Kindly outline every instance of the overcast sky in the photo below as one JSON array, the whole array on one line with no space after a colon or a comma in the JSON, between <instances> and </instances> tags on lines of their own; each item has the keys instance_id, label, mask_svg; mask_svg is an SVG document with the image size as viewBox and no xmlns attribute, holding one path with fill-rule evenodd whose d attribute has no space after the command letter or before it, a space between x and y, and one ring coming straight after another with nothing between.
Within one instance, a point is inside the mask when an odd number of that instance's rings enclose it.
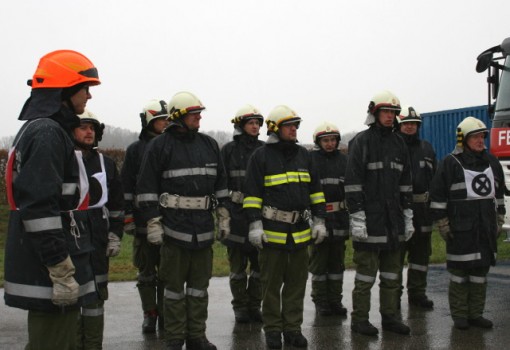
<instances>
[{"instance_id":1,"label":"overcast sky","mask_svg":"<svg viewBox=\"0 0 510 350\"><path fill-rule=\"evenodd\" d=\"M118 1L98 0L8 0L0 4L1 68L0 98L3 110L0 137L14 135L22 124L16 118L31 89L25 83L33 74L41 56L56 49L71 49L81 52L91 59L98 69L102 84L91 89L92 97L87 105L104 123L137 131L140 127L139 114L145 102L153 98L168 100L178 91L187 90L196 94L208 109L203 113L202 130L233 130L230 120L238 109L246 103L254 104L266 116L275 105L287 104L304 119L297 135L301 142L310 144L315 126L326 120L337 124L342 132L363 130L368 103L374 94L384 89L392 90L404 104L412 104L420 113L486 104L486 76L475 72L476 56L484 50L500 43L510 35L510 1L436 0L421 1L257 0L175 0Z\"/></svg>"}]
</instances>

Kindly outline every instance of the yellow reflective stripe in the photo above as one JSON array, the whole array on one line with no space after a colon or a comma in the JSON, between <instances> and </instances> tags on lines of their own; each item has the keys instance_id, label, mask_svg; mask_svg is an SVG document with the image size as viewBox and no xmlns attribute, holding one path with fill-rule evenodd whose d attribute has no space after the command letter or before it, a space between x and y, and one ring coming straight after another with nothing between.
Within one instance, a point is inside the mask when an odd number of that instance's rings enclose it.
<instances>
[{"instance_id":1,"label":"yellow reflective stripe","mask_svg":"<svg viewBox=\"0 0 510 350\"><path fill-rule=\"evenodd\" d=\"M309 228L303 231L297 232L292 233L295 243L303 243L309 241L311 238L311 229Z\"/></svg>"},{"instance_id":2,"label":"yellow reflective stripe","mask_svg":"<svg viewBox=\"0 0 510 350\"><path fill-rule=\"evenodd\" d=\"M318 193L314 193L310 194L311 205L312 204L325 203L325 196L323 192L316 192Z\"/></svg>"},{"instance_id":3,"label":"yellow reflective stripe","mask_svg":"<svg viewBox=\"0 0 510 350\"><path fill-rule=\"evenodd\" d=\"M278 232L274 231L264 230L264 232L267 236L268 242L279 244L285 244L287 237L287 233ZM295 243L303 243L309 241L311 238L311 229L309 228L302 231L291 233Z\"/></svg>"},{"instance_id":4,"label":"yellow reflective stripe","mask_svg":"<svg viewBox=\"0 0 510 350\"><path fill-rule=\"evenodd\" d=\"M262 207L262 198L256 197L245 197L243 201L243 208L252 208L261 209Z\"/></svg>"},{"instance_id":5,"label":"yellow reflective stripe","mask_svg":"<svg viewBox=\"0 0 510 350\"><path fill-rule=\"evenodd\" d=\"M311 182L311 178L308 172L287 172L287 173L271 175L266 175L264 178L264 186L266 187L290 183L307 182Z\"/></svg>"}]
</instances>

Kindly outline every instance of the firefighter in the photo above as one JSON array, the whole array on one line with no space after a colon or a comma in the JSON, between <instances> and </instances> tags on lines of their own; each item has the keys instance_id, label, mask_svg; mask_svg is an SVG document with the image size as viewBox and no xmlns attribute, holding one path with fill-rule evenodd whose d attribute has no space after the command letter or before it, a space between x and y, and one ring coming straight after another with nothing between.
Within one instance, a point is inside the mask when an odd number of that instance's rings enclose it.
<instances>
[{"instance_id":1,"label":"firefighter","mask_svg":"<svg viewBox=\"0 0 510 350\"><path fill-rule=\"evenodd\" d=\"M32 89L31 96L26 102L18 119L26 121L16 136L9 156L6 173L7 195L10 208L9 224L5 250L5 271L4 296L6 305L28 310L28 344L25 349L76 349L77 322L80 306L95 302L97 295L90 259L92 248L90 230L87 223L88 183L81 152L75 150L71 134L73 128L79 125L80 120L76 115L83 113L87 102L91 97L88 87L100 84L97 69L89 59L80 53L69 50L57 50L49 53L42 57L32 80L28 82Z\"/></svg>"},{"instance_id":2,"label":"firefighter","mask_svg":"<svg viewBox=\"0 0 510 350\"><path fill-rule=\"evenodd\" d=\"M145 104L140 115L142 129L139 135L139 139L128 146L121 172L121 176L124 190L125 210L125 221L124 232L134 236L133 243L133 264L138 269L137 282L137 288L140 296L143 313L142 333L155 333L157 324L159 329L164 329L163 308L163 300L164 286L158 277L158 273L160 258L159 247L147 243L147 225L141 216L135 200L136 186L137 177L147 143L156 136L162 134L168 125L167 103L162 100L152 99Z\"/></svg>"},{"instance_id":3,"label":"firefighter","mask_svg":"<svg viewBox=\"0 0 510 350\"><path fill-rule=\"evenodd\" d=\"M303 319L303 304L308 273L308 255L307 246L313 239L317 245L322 242L326 236L325 217L325 201L316 167L308 151L297 144L297 132L301 119L289 106L279 105L271 111L266 121L269 136L266 144L255 151L249 161L246 173L244 207L247 213L249 222L249 240L256 247L260 249L259 254L263 302L262 306L263 324L267 346L271 349L280 349L282 345L282 332L286 344L301 348L307 347L307 339L301 334L301 326ZM313 224L311 229L309 223L309 208L313 216Z\"/></svg>"},{"instance_id":4,"label":"firefighter","mask_svg":"<svg viewBox=\"0 0 510 350\"><path fill-rule=\"evenodd\" d=\"M97 151L97 144L102 138L104 126L91 111L87 110L79 115L81 122L79 126L73 130L74 141L76 146L83 154L83 159L89 181L89 200L88 213L94 250L92 254L92 266L99 294L99 301L82 306L78 329L78 349L102 349L104 322L104 301L108 299L108 291L107 287L108 281L109 257L117 256L120 252L123 229L124 213L123 209L124 205L122 183L115 162L110 158Z\"/></svg>"},{"instance_id":5,"label":"firefighter","mask_svg":"<svg viewBox=\"0 0 510 350\"><path fill-rule=\"evenodd\" d=\"M354 287L352 294L353 306L351 328L353 332L374 336L378 334L378 330L369 321L371 289L376 279L377 272L380 271L380 311L382 318L382 329L401 334L410 334L410 329L398 319L396 304L399 292L400 252L399 239L409 240L413 233L411 202L412 198L412 187L409 155L404 140L397 134L392 132L394 120L400 111L400 102L394 94L388 91L381 91L371 99L365 124L370 128L361 132L350 142L347 168L345 178L345 187L347 206L350 213L350 225L354 251L353 260L356 265L356 271Z\"/></svg>"},{"instance_id":6,"label":"firefighter","mask_svg":"<svg viewBox=\"0 0 510 350\"><path fill-rule=\"evenodd\" d=\"M437 164L435 153L430 143L420 139L418 132L422 121L419 113L411 106L403 106L400 113L396 118L396 130L406 143L409 151L411 163L411 169L413 184L412 208L413 214L413 224L415 232L410 240L402 243L401 252L401 263L403 267L406 256L408 261L407 283L408 303L426 309L433 309L433 303L426 295L428 265L432 249L431 243L432 221L429 211L429 189ZM400 292L401 297L403 288L402 283L402 270L399 275L401 287ZM400 306L400 296L396 305Z\"/></svg>"},{"instance_id":7,"label":"firefighter","mask_svg":"<svg viewBox=\"0 0 510 350\"><path fill-rule=\"evenodd\" d=\"M213 214L215 207L219 230L225 230L224 235L229 235L229 219L228 211L222 204L228 198L227 180L218 144L213 138L199 132L201 113L205 108L199 99L191 92L179 92L173 96L168 105L170 124L163 134L154 139L149 145L144 157L137 184L137 198L142 216L147 223L147 239L150 244L161 245L161 256L159 276L165 283L164 304L165 326L165 337L168 349L181 349L186 340L186 348L190 350L211 350L217 348L205 337L208 301L208 287L212 272L212 265L215 224Z\"/></svg>"},{"instance_id":8,"label":"firefighter","mask_svg":"<svg viewBox=\"0 0 510 350\"><path fill-rule=\"evenodd\" d=\"M431 213L441 235L446 240L447 268L450 273L450 279L448 295L451 315L457 329L465 330L471 326L482 328L492 328L493 322L483 317L487 285L487 274L491 265L496 264L497 238L502 231L505 212L504 200L505 182L503 170L498 160L486 150L484 140L489 131L483 122L473 117L467 117L457 126L457 144L453 152L447 155L440 164L431 184Z\"/></svg>"},{"instance_id":9,"label":"firefighter","mask_svg":"<svg viewBox=\"0 0 510 350\"><path fill-rule=\"evenodd\" d=\"M345 241L349 236L349 216L345 205L344 178L347 161L347 156L340 152L338 148L341 137L338 127L328 122L324 122L317 127L313 135L315 148L311 153L314 162L319 170L320 180L325 195L327 216L326 225L328 235L323 243L316 245L311 245L309 249L310 257L309 271L312 275L312 289L311 296L318 315L326 316L334 314L344 316L348 312L342 303L343 281L345 250Z\"/></svg>"},{"instance_id":10,"label":"firefighter","mask_svg":"<svg viewBox=\"0 0 510 350\"><path fill-rule=\"evenodd\" d=\"M229 210L231 221L230 220L231 233L226 236L220 236L223 231L219 231L218 239L227 247L228 256L230 267L230 276L229 283L233 298L232 303L235 319L237 323L262 322L262 316L260 310L261 301L260 270L258 260L258 250L248 241L248 223L242 207L244 196L244 181L248 160L252 153L265 143L257 139L263 122L263 117L257 108L250 105L245 105L238 110L232 121L234 125L234 140L223 146L221 153L228 179L228 186L230 198L226 203ZM249 277L246 272L249 263L250 271Z\"/></svg>"}]
</instances>

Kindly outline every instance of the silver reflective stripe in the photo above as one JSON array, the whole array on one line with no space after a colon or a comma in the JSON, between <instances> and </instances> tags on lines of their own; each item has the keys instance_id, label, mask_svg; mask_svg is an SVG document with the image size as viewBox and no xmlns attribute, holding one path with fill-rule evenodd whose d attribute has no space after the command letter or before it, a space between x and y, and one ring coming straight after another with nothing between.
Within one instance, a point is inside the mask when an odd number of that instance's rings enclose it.
<instances>
[{"instance_id":1,"label":"silver reflective stripe","mask_svg":"<svg viewBox=\"0 0 510 350\"><path fill-rule=\"evenodd\" d=\"M433 228L432 226L421 226L420 229L422 233L428 233L432 232Z\"/></svg>"},{"instance_id":2,"label":"silver reflective stripe","mask_svg":"<svg viewBox=\"0 0 510 350\"><path fill-rule=\"evenodd\" d=\"M79 290L79 296L82 296L91 293L95 293L96 291L96 284L94 280L92 280L83 285L80 285Z\"/></svg>"},{"instance_id":3,"label":"silver reflective stripe","mask_svg":"<svg viewBox=\"0 0 510 350\"><path fill-rule=\"evenodd\" d=\"M62 230L62 220L60 216L56 216L54 217L48 217L44 218L27 220L23 220L23 222L26 232L38 232L48 230Z\"/></svg>"},{"instance_id":4,"label":"silver reflective stripe","mask_svg":"<svg viewBox=\"0 0 510 350\"><path fill-rule=\"evenodd\" d=\"M323 282L327 280L327 276L325 275L312 275L312 281L321 282Z\"/></svg>"},{"instance_id":5,"label":"silver reflective stripe","mask_svg":"<svg viewBox=\"0 0 510 350\"><path fill-rule=\"evenodd\" d=\"M184 233L173 230L163 225L164 233L170 237L174 238L175 239L187 242L191 242L193 237L191 234Z\"/></svg>"},{"instance_id":6,"label":"silver reflective stripe","mask_svg":"<svg viewBox=\"0 0 510 350\"><path fill-rule=\"evenodd\" d=\"M246 171L244 170L231 170L229 173L230 177L244 177L246 175Z\"/></svg>"},{"instance_id":7,"label":"silver reflective stripe","mask_svg":"<svg viewBox=\"0 0 510 350\"><path fill-rule=\"evenodd\" d=\"M191 288L186 288L186 295L192 296L194 297L198 297L202 298L207 296L207 291Z\"/></svg>"},{"instance_id":8,"label":"silver reflective stripe","mask_svg":"<svg viewBox=\"0 0 510 350\"><path fill-rule=\"evenodd\" d=\"M468 279L467 277L462 277L451 274L450 275L450 280L455 283L459 283L460 284L465 283L469 280Z\"/></svg>"},{"instance_id":9,"label":"silver reflective stripe","mask_svg":"<svg viewBox=\"0 0 510 350\"><path fill-rule=\"evenodd\" d=\"M189 176L194 176L199 175L203 176L208 175L216 176L217 174L217 169L215 168L204 167L202 168L187 168L172 170L168 170L164 172L163 171L162 177L165 178L171 178Z\"/></svg>"},{"instance_id":10,"label":"silver reflective stripe","mask_svg":"<svg viewBox=\"0 0 510 350\"><path fill-rule=\"evenodd\" d=\"M383 163L381 162L374 162L370 163L366 163L368 164L366 166L368 170L373 170L382 169L383 167Z\"/></svg>"},{"instance_id":11,"label":"silver reflective stripe","mask_svg":"<svg viewBox=\"0 0 510 350\"><path fill-rule=\"evenodd\" d=\"M52 299L52 293L53 287L47 287L27 285L9 282L5 280L4 284L4 288L5 294L7 294L22 297L40 299Z\"/></svg>"},{"instance_id":12,"label":"silver reflective stripe","mask_svg":"<svg viewBox=\"0 0 510 350\"><path fill-rule=\"evenodd\" d=\"M431 202L430 207L432 209L447 209L447 202Z\"/></svg>"},{"instance_id":13,"label":"silver reflective stripe","mask_svg":"<svg viewBox=\"0 0 510 350\"><path fill-rule=\"evenodd\" d=\"M426 164L426 162L422 160L420 160L419 163L419 167L421 168L425 168Z\"/></svg>"},{"instance_id":14,"label":"silver reflective stripe","mask_svg":"<svg viewBox=\"0 0 510 350\"><path fill-rule=\"evenodd\" d=\"M323 178L325 179L321 179L320 182L323 185L336 185L340 184L341 180L338 178Z\"/></svg>"},{"instance_id":15,"label":"silver reflective stripe","mask_svg":"<svg viewBox=\"0 0 510 350\"><path fill-rule=\"evenodd\" d=\"M399 186L399 188L400 192L404 192L404 193L408 192L412 192L412 186L408 185L401 185L403 186Z\"/></svg>"},{"instance_id":16,"label":"silver reflective stripe","mask_svg":"<svg viewBox=\"0 0 510 350\"><path fill-rule=\"evenodd\" d=\"M496 202L498 206L504 205L504 198L500 198L502 199L496 199Z\"/></svg>"},{"instance_id":17,"label":"silver reflective stripe","mask_svg":"<svg viewBox=\"0 0 510 350\"><path fill-rule=\"evenodd\" d=\"M197 241L200 242L201 242L214 239L214 233L212 230L211 232L207 232L199 234L197 234Z\"/></svg>"},{"instance_id":18,"label":"silver reflective stripe","mask_svg":"<svg viewBox=\"0 0 510 350\"><path fill-rule=\"evenodd\" d=\"M136 196L136 201L139 202L146 202L153 201L157 202L159 201L159 197L158 194L154 193L148 193L144 194L140 194Z\"/></svg>"},{"instance_id":19,"label":"silver reflective stripe","mask_svg":"<svg viewBox=\"0 0 510 350\"><path fill-rule=\"evenodd\" d=\"M481 253L477 253L465 254L463 255L447 254L447 260L454 261L458 261L463 262L467 261L480 260L481 258Z\"/></svg>"},{"instance_id":20,"label":"silver reflective stripe","mask_svg":"<svg viewBox=\"0 0 510 350\"><path fill-rule=\"evenodd\" d=\"M355 278L357 280L369 283L374 283L376 279L375 275L374 277L366 275L360 274L361 273L356 273Z\"/></svg>"},{"instance_id":21,"label":"silver reflective stripe","mask_svg":"<svg viewBox=\"0 0 510 350\"><path fill-rule=\"evenodd\" d=\"M128 201L132 201L134 198L134 197L133 193L124 193L124 200Z\"/></svg>"},{"instance_id":22,"label":"silver reflective stripe","mask_svg":"<svg viewBox=\"0 0 510 350\"><path fill-rule=\"evenodd\" d=\"M63 183L62 186L62 195L73 195L76 191L78 186L77 183Z\"/></svg>"},{"instance_id":23,"label":"silver reflective stripe","mask_svg":"<svg viewBox=\"0 0 510 350\"><path fill-rule=\"evenodd\" d=\"M231 275L229 276L230 280L242 280L247 278L246 272L244 272L237 274L233 273L229 274Z\"/></svg>"},{"instance_id":24,"label":"silver reflective stripe","mask_svg":"<svg viewBox=\"0 0 510 350\"><path fill-rule=\"evenodd\" d=\"M398 280L399 276L397 273L385 272L380 272L380 277L383 278L390 280Z\"/></svg>"},{"instance_id":25,"label":"silver reflective stripe","mask_svg":"<svg viewBox=\"0 0 510 350\"><path fill-rule=\"evenodd\" d=\"M108 282L108 274L102 274L100 275L96 275L95 278L96 283L101 283Z\"/></svg>"},{"instance_id":26,"label":"silver reflective stripe","mask_svg":"<svg viewBox=\"0 0 510 350\"><path fill-rule=\"evenodd\" d=\"M363 186L359 184L357 185L348 185L344 187L345 192L359 192L363 190Z\"/></svg>"},{"instance_id":27,"label":"silver reflective stripe","mask_svg":"<svg viewBox=\"0 0 510 350\"><path fill-rule=\"evenodd\" d=\"M360 239L354 236L352 236L352 240L357 242L366 243L371 243L375 244L380 243L386 243L387 241L387 237L385 236L368 236L367 239L363 240L364 239Z\"/></svg>"},{"instance_id":28,"label":"silver reflective stripe","mask_svg":"<svg viewBox=\"0 0 510 350\"><path fill-rule=\"evenodd\" d=\"M104 313L104 308L102 307L91 309L82 307L81 311L81 315L87 317L95 317L102 316Z\"/></svg>"},{"instance_id":29,"label":"silver reflective stripe","mask_svg":"<svg viewBox=\"0 0 510 350\"><path fill-rule=\"evenodd\" d=\"M466 185L465 182L460 182L462 183L455 183L451 185L450 190L452 191L457 190L466 189Z\"/></svg>"},{"instance_id":30,"label":"silver reflective stripe","mask_svg":"<svg viewBox=\"0 0 510 350\"><path fill-rule=\"evenodd\" d=\"M343 279L343 273L335 274L330 274L332 273L328 274L328 280L337 281L342 281Z\"/></svg>"},{"instance_id":31,"label":"silver reflective stripe","mask_svg":"<svg viewBox=\"0 0 510 350\"><path fill-rule=\"evenodd\" d=\"M390 165L391 169L395 169L399 171L403 171L403 166L404 165L393 162L390 162Z\"/></svg>"},{"instance_id":32,"label":"silver reflective stripe","mask_svg":"<svg viewBox=\"0 0 510 350\"><path fill-rule=\"evenodd\" d=\"M124 211L110 211L109 213L109 217L112 218L117 218L121 217L124 213Z\"/></svg>"},{"instance_id":33,"label":"silver reflective stripe","mask_svg":"<svg viewBox=\"0 0 510 350\"><path fill-rule=\"evenodd\" d=\"M427 272L428 268L428 266L424 265L415 264L413 263L409 263L408 268L412 270L415 270L423 272Z\"/></svg>"},{"instance_id":34,"label":"silver reflective stripe","mask_svg":"<svg viewBox=\"0 0 510 350\"><path fill-rule=\"evenodd\" d=\"M347 237L349 235L349 231L347 230L343 230L333 229L333 236L340 237Z\"/></svg>"},{"instance_id":35,"label":"silver reflective stripe","mask_svg":"<svg viewBox=\"0 0 510 350\"><path fill-rule=\"evenodd\" d=\"M185 298L185 296L184 292L177 293L169 290L165 288L164 292L164 296L166 299L177 300L181 300Z\"/></svg>"},{"instance_id":36,"label":"silver reflective stripe","mask_svg":"<svg viewBox=\"0 0 510 350\"><path fill-rule=\"evenodd\" d=\"M250 278L259 279L260 277L260 272L255 271L251 271L250 276Z\"/></svg>"},{"instance_id":37,"label":"silver reflective stripe","mask_svg":"<svg viewBox=\"0 0 510 350\"><path fill-rule=\"evenodd\" d=\"M487 280L485 277L475 276L470 275L469 277L469 281L473 283L484 284L488 281Z\"/></svg>"},{"instance_id":38,"label":"silver reflective stripe","mask_svg":"<svg viewBox=\"0 0 510 350\"><path fill-rule=\"evenodd\" d=\"M226 239L227 240L238 243L244 243L246 240L246 238L242 236L240 236L233 234L231 234L227 236Z\"/></svg>"},{"instance_id":39,"label":"silver reflective stripe","mask_svg":"<svg viewBox=\"0 0 510 350\"><path fill-rule=\"evenodd\" d=\"M225 189L217 191L215 193L216 198L222 198L229 197L229 193L228 189Z\"/></svg>"}]
</instances>

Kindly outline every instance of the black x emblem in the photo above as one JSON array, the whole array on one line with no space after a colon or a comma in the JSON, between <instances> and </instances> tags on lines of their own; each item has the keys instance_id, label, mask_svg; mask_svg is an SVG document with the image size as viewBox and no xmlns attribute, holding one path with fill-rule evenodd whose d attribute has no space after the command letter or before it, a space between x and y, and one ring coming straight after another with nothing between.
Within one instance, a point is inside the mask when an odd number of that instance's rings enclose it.
<instances>
[{"instance_id":1,"label":"black x emblem","mask_svg":"<svg viewBox=\"0 0 510 350\"><path fill-rule=\"evenodd\" d=\"M473 178L472 185L472 190L478 195L483 197L489 195L492 191L492 184L490 180L486 174L479 174Z\"/></svg>"}]
</instances>

